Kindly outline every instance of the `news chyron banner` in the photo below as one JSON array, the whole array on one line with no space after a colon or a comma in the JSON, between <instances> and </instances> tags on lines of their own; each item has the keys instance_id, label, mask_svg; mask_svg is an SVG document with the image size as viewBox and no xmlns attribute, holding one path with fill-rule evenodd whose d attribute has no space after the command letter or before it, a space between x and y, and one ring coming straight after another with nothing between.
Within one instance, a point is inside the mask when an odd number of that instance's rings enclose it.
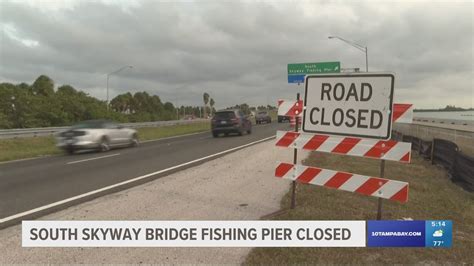
<instances>
[{"instance_id":1,"label":"news chyron banner","mask_svg":"<svg viewBox=\"0 0 474 266\"><path fill-rule=\"evenodd\" d=\"M445 220L437 221L286 221L22 221L22 247L28 247L452 247L452 222Z\"/></svg>"},{"instance_id":2,"label":"news chyron banner","mask_svg":"<svg viewBox=\"0 0 474 266\"><path fill-rule=\"evenodd\" d=\"M364 247L366 243L366 221L23 221L22 226L22 247Z\"/></svg>"}]
</instances>

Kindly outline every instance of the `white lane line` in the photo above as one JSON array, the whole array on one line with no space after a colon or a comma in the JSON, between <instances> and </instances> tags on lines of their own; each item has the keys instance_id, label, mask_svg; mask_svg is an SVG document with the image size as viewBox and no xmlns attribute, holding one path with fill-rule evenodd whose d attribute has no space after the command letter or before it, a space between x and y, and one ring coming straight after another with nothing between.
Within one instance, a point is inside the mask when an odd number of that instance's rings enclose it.
<instances>
[{"instance_id":1,"label":"white lane line","mask_svg":"<svg viewBox=\"0 0 474 266\"><path fill-rule=\"evenodd\" d=\"M115 153L117 154L112 154L103 156L95 157L81 160L68 162L65 164L74 164L88 161L100 159L105 158L116 156L120 155L120 153Z\"/></svg>"},{"instance_id":2,"label":"white lane line","mask_svg":"<svg viewBox=\"0 0 474 266\"><path fill-rule=\"evenodd\" d=\"M140 143L143 143L152 142L164 140L177 138L182 137L195 135L207 133L210 133L210 131L201 131L203 132L192 133L180 135L168 137L155 139L150 140L140 141Z\"/></svg>"},{"instance_id":3,"label":"white lane line","mask_svg":"<svg viewBox=\"0 0 474 266\"><path fill-rule=\"evenodd\" d=\"M48 158L61 156L60 154L57 154L53 155L44 155L36 157L27 158L21 159L12 160L0 162L0 165L4 164L20 162L33 160L38 159L43 159Z\"/></svg>"},{"instance_id":4,"label":"white lane line","mask_svg":"<svg viewBox=\"0 0 474 266\"><path fill-rule=\"evenodd\" d=\"M124 185L130 183L134 182L156 175L168 172L175 169L182 167L218 156L240 149L266 141L275 138L275 136L265 138L220 152L197 159L184 163L161 170L144 175L125 181L112 185L69 198L49 204L33 209L20 213L13 215L0 219L0 224L7 222L11 220L15 219L54 207L76 200L99 193L105 191Z\"/></svg>"}]
</instances>

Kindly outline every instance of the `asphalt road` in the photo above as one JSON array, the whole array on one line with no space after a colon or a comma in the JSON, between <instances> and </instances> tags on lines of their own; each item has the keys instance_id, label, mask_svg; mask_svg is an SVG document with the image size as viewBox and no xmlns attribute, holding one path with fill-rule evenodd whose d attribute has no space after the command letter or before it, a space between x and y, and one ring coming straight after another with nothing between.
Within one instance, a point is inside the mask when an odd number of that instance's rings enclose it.
<instances>
[{"instance_id":1,"label":"asphalt road","mask_svg":"<svg viewBox=\"0 0 474 266\"><path fill-rule=\"evenodd\" d=\"M11 162L0 164L0 219L65 199L154 172L194 160L268 137L273 136L277 129L288 128L288 124L273 124L254 125L252 134L248 135L213 138L209 132L143 143L139 147L131 148L115 149L102 153L86 153L82 154L57 156L30 160ZM209 175L217 175L220 173L209 173Z\"/></svg>"}]
</instances>

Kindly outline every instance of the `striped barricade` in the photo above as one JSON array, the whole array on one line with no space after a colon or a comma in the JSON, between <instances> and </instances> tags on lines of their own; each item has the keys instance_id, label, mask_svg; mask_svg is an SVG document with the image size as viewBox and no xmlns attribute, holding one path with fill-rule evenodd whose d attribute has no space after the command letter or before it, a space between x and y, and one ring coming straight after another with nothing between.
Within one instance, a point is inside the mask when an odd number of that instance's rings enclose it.
<instances>
[{"instance_id":1,"label":"striped barricade","mask_svg":"<svg viewBox=\"0 0 474 266\"><path fill-rule=\"evenodd\" d=\"M354 192L365 195L387 199L404 203L408 201L408 183L404 182L369 176L355 174L319 168L315 167L311 167L279 162L275 171L275 176L281 178L299 182L321 186L345 191Z\"/></svg>"},{"instance_id":2,"label":"striped barricade","mask_svg":"<svg viewBox=\"0 0 474 266\"><path fill-rule=\"evenodd\" d=\"M278 116L302 116L303 106L303 101L300 100L298 103L294 100L278 100ZM413 104L403 104L395 103L392 110L393 112L392 118L392 122L401 123L412 123L413 117Z\"/></svg>"},{"instance_id":3,"label":"striped barricade","mask_svg":"<svg viewBox=\"0 0 474 266\"><path fill-rule=\"evenodd\" d=\"M341 136L327 135L312 134L290 131L277 131L276 138L276 146L280 147L301 149L306 150L340 154L354 156L388 160L409 163L411 158L411 143L394 141L395 140L380 140Z\"/></svg>"},{"instance_id":4,"label":"striped barricade","mask_svg":"<svg viewBox=\"0 0 474 266\"><path fill-rule=\"evenodd\" d=\"M292 100L294 101L286 100L278 100L278 115L281 116L302 116L303 105L303 101L302 100L298 101Z\"/></svg>"},{"instance_id":5,"label":"striped barricade","mask_svg":"<svg viewBox=\"0 0 474 266\"><path fill-rule=\"evenodd\" d=\"M412 123L413 119L413 104L394 104L393 107L393 111L392 120L393 122L402 123Z\"/></svg>"}]
</instances>

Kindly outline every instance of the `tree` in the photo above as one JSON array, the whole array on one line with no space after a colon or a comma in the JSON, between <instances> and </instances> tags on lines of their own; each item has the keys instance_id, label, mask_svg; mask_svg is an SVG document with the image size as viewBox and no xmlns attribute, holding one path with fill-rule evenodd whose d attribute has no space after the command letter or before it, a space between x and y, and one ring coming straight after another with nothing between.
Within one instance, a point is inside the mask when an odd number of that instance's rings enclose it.
<instances>
[{"instance_id":1,"label":"tree","mask_svg":"<svg viewBox=\"0 0 474 266\"><path fill-rule=\"evenodd\" d=\"M59 109L62 114L63 124L69 124L74 122L79 121L83 118L85 111L85 106L81 105L80 99L82 95L71 86L69 85L63 85L58 87L55 96L55 100L59 106Z\"/></svg>"},{"instance_id":2,"label":"tree","mask_svg":"<svg viewBox=\"0 0 474 266\"><path fill-rule=\"evenodd\" d=\"M124 113L131 113L132 103L133 96L129 93L124 93L126 94L121 94L114 97L110 102L111 109L117 112Z\"/></svg>"},{"instance_id":3,"label":"tree","mask_svg":"<svg viewBox=\"0 0 474 266\"><path fill-rule=\"evenodd\" d=\"M126 93L117 96L110 101L111 110L107 110L107 103L91 96L86 93L76 89L70 85L63 85L55 89L53 80L44 75L40 75L31 86L25 83L16 84L6 83L0 83L0 128L22 128L56 126L67 126L84 120L108 118L120 122L138 122L176 119L177 108L170 102L163 103L158 95L151 95L146 92ZM182 113L199 115L202 106L197 107L189 106L182 106ZM207 93L207 104L210 98Z\"/></svg>"},{"instance_id":4,"label":"tree","mask_svg":"<svg viewBox=\"0 0 474 266\"><path fill-rule=\"evenodd\" d=\"M52 79L45 75L40 75L35 81L32 86L32 90L34 95L40 95L49 97L53 95L54 93L54 83Z\"/></svg>"},{"instance_id":5,"label":"tree","mask_svg":"<svg viewBox=\"0 0 474 266\"><path fill-rule=\"evenodd\" d=\"M244 103L239 106L239 107L241 110L245 115L249 115L250 113L250 108L248 104Z\"/></svg>"},{"instance_id":6,"label":"tree","mask_svg":"<svg viewBox=\"0 0 474 266\"><path fill-rule=\"evenodd\" d=\"M205 105L204 111L205 109L204 113L204 117L206 117L206 108L208 104L209 100L209 96L210 97L208 93L206 91L203 95L204 107Z\"/></svg>"},{"instance_id":7,"label":"tree","mask_svg":"<svg viewBox=\"0 0 474 266\"><path fill-rule=\"evenodd\" d=\"M2 113L0 113L0 128L10 128L11 126L10 122L7 116L8 115L6 115Z\"/></svg>"},{"instance_id":8,"label":"tree","mask_svg":"<svg viewBox=\"0 0 474 266\"><path fill-rule=\"evenodd\" d=\"M212 111L214 108L213 107L215 104L215 102L213 98L211 98L209 103L211 108L211 114L212 116Z\"/></svg>"},{"instance_id":9,"label":"tree","mask_svg":"<svg viewBox=\"0 0 474 266\"><path fill-rule=\"evenodd\" d=\"M175 110L175 108L174 106L171 102L167 102L164 104L164 108L167 112L168 111L174 112Z\"/></svg>"}]
</instances>

